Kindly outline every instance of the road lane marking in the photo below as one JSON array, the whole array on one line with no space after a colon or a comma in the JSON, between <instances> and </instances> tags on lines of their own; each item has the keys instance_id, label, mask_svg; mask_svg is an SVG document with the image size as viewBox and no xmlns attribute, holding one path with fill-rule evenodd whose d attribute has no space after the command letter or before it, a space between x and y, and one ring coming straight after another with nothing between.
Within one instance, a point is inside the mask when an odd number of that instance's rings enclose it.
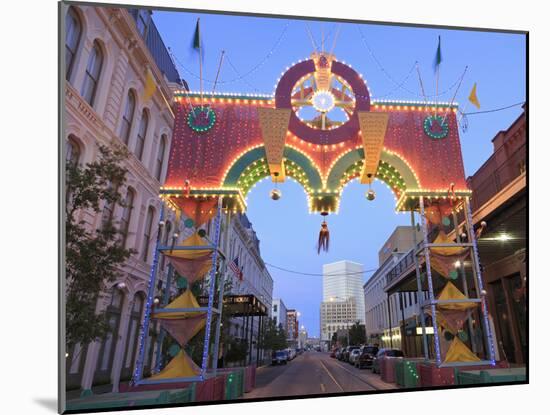
<instances>
[{"instance_id":1,"label":"road lane marking","mask_svg":"<svg viewBox=\"0 0 550 415\"><path fill-rule=\"evenodd\" d=\"M341 386L330 372L321 359L320 362L323 367L333 382L340 388L342 392L345 392L344 388Z\"/></svg>"},{"instance_id":2,"label":"road lane marking","mask_svg":"<svg viewBox=\"0 0 550 415\"><path fill-rule=\"evenodd\" d=\"M357 374L349 370L338 362L334 362L345 371L349 373L356 378L364 383L368 385L374 389L376 390L379 389L366 380L361 377Z\"/></svg>"}]
</instances>

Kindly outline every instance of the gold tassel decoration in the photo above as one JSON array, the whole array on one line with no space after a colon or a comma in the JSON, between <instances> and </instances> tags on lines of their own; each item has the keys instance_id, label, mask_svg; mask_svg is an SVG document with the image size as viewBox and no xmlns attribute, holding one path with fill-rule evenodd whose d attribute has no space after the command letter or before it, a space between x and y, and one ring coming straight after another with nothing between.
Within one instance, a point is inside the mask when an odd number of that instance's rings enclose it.
<instances>
[{"instance_id":1,"label":"gold tassel decoration","mask_svg":"<svg viewBox=\"0 0 550 415\"><path fill-rule=\"evenodd\" d=\"M325 220L323 220L319 234L318 244L317 249L318 247L318 253L319 255L322 249L324 252L328 252L329 248L330 234L328 227L328 226ZM322 216L327 216L327 213L323 211Z\"/></svg>"}]
</instances>

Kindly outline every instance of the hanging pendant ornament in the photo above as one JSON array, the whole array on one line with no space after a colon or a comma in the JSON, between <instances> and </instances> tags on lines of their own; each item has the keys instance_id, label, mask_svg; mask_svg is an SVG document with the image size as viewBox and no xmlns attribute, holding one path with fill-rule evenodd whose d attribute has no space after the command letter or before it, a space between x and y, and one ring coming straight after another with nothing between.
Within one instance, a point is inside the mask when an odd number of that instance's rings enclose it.
<instances>
[{"instance_id":1,"label":"hanging pendant ornament","mask_svg":"<svg viewBox=\"0 0 550 415\"><path fill-rule=\"evenodd\" d=\"M372 201L375 199L376 195L374 191L371 187L371 183L369 183L369 189L366 195L367 200ZM371 175L369 173L368 177L370 178Z\"/></svg>"},{"instance_id":2,"label":"hanging pendant ornament","mask_svg":"<svg viewBox=\"0 0 550 415\"><path fill-rule=\"evenodd\" d=\"M324 252L328 252L329 248L330 233L329 232L328 226L325 220L323 220L319 234L318 244L317 249L318 247L318 253L319 255L322 249ZM323 217L328 215L328 213L326 212L322 212L321 214Z\"/></svg>"},{"instance_id":3,"label":"hanging pendant ornament","mask_svg":"<svg viewBox=\"0 0 550 415\"><path fill-rule=\"evenodd\" d=\"M275 184L275 187L272 191L271 189L270 195L271 199L275 201L278 200L282 197L282 193L278 188L278 184L276 180L274 180ZM280 173L276 172L274 174L276 178L279 174Z\"/></svg>"},{"instance_id":4,"label":"hanging pendant ornament","mask_svg":"<svg viewBox=\"0 0 550 415\"><path fill-rule=\"evenodd\" d=\"M270 195L271 199L275 201L280 199L282 195L281 191L279 189L275 188L276 189L271 190Z\"/></svg>"}]
</instances>

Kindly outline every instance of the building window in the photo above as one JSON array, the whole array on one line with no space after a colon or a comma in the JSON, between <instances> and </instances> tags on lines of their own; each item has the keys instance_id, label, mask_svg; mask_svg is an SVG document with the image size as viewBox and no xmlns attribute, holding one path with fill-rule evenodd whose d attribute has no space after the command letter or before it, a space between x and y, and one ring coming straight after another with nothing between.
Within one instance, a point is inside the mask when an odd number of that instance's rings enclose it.
<instances>
[{"instance_id":1,"label":"building window","mask_svg":"<svg viewBox=\"0 0 550 415\"><path fill-rule=\"evenodd\" d=\"M156 168L155 172L155 176L159 182L161 181L161 177L162 173L164 156L165 156L166 144L166 139L167 141L166 135L162 134L157 155Z\"/></svg>"},{"instance_id":2,"label":"building window","mask_svg":"<svg viewBox=\"0 0 550 415\"><path fill-rule=\"evenodd\" d=\"M111 200L106 200L103 208L101 220L102 228L104 228L109 224L111 223L113 215L114 207L114 202L110 201ZM112 185L110 182L108 186L110 190L112 189Z\"/></svg>"},{"instance_id":3,"label":"building window","mask_svg":"<svg viewBox=\"0 0 550 415\"><path fill-rule=\"evenodd\" d=\"M144 110L140 121L136 144L135 151L136 156L141 160L142 160L143 153L148 124L148 117L147 112L148 111Z\"/></svg>"},{"instance_id":4,"label":"building window","mask_svg":"<svg viewBox=\"0 0 550 415\"><path fill-rule=\"evenodd\" d=\"M151 239L152 225L153 222L154 208L150 206L147 213L144 230L144 242L142 256L143 261L147 262L149 251L149 247Z\"/></svg>"},{"instance_id":5,"label":"building window","mask_svg":"<svg viewBox=\"0 0 550 415\"><path fill-rule=\"evenodd\" d=\"M66 163L69 165L74 166L78 165L80 158L81 153L80 152L80 148L76 142L71 138L73 137L69 137L69 139L67 143L66 154Z\"/></svg>"},{"instance_id":6,"label":"building window","mask_svg":"<svg viewBox=\"0 0 550 415\"><path fill-rule=\"evenodd\" d=\"M130 188L128 188L126 198L124 204L124 208L121 219L121 223L120 227L121 231L121 241L122 247L125 247L128 234L129 226L130 221L133 208L133 205L135 197L135 192Z\"/></svg>"},{"instance_id":7,"label":"building window","mask_svg":"<svg viewBox=\"0 0 550 415\"><path fill-rule=\"evenodd\" d=\"M519 172L521 174L525 173L526 171L526 165L525 160L521 160L518 164Z\"/></svg>"},{"instance_id":8,"label":"building window","mask_svg":"<svg viewBox=\"0 0 550 415\"><path fill-rule=\"evenodd\" d=\"M97 91L101 71L103 63L103 54L97 41L94 41L93 47L91 51L86 69L84 81L82 87L81 94L84 100L93 106Z\"/></svg>"},{"instance_id":9,"label":"building window","mask_svg":"<svg viewBox=\"0 0 550 415\"><path fill-rule=\"evenodd\" d=\"M129 90L126 102L126 104L122 120L120 135L121 138L125 144L128 144L130 132L133 120L136 102L135 98L135 94L133 90Z\"/></svg>"},{"instance_id":10,"label":"building window","mask_svg":"<svg viewBox=\"0 0 550 415\"><path fill-rule=\"evenodd\" d=\"M80 41L82 31L82 27L80 19L74 8L70 6L66 18L66 30L65 47L66 79L69 80L71 75Z\"/></svg>"}]
</instances>

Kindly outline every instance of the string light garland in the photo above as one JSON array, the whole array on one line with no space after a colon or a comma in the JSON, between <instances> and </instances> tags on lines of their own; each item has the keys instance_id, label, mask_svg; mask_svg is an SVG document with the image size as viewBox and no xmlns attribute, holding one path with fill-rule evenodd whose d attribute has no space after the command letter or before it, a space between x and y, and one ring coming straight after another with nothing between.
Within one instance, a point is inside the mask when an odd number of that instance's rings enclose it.
<instances>
[{"instance_id":1,"label":"string light garland","mask_svg":"<svg viewBox=\"0 0 550 415\"><path fill-rule=\"evenodd\" d=\"M450 86L441 92L439 92L436 94L426 95L420 94L409 89L403 86L405 81L399 82L395 80L383 66L373 52L368 43L360 27L357 26L359 33L363 43L366 47L370 55L378 67L381 72L393 83L399 88L407 92L412 95L422 97L436 98L445 95L452 90L460 82L461 78L460 76ZM406 80L410 77L411 73L406 74ZM413 63L413 71L416 66L418 62Z\"/></svg>"},{"instance_id":2,"label":"string light garland","mask_svg":"<svg viewBox=\"0 0 550 415\"><path fill-rule=\"evenodd\" d=\"M291 22L287 22L272 48L271 49L260 62L255 65L249 70L233 79L227 80L218 80L216 84L229 84L237 82L248 76L253 74L263 66L275 52L278 48ZM178 58L174 54L174 60L177 64L180 67L187 73L197 79L201 77L190 70L184 65L180 62ZM214 84L215 80L207 79L203 77L203 82ZM228 54L225 55L226 59L228 58Z\"/></svg>"}]
</instances>

